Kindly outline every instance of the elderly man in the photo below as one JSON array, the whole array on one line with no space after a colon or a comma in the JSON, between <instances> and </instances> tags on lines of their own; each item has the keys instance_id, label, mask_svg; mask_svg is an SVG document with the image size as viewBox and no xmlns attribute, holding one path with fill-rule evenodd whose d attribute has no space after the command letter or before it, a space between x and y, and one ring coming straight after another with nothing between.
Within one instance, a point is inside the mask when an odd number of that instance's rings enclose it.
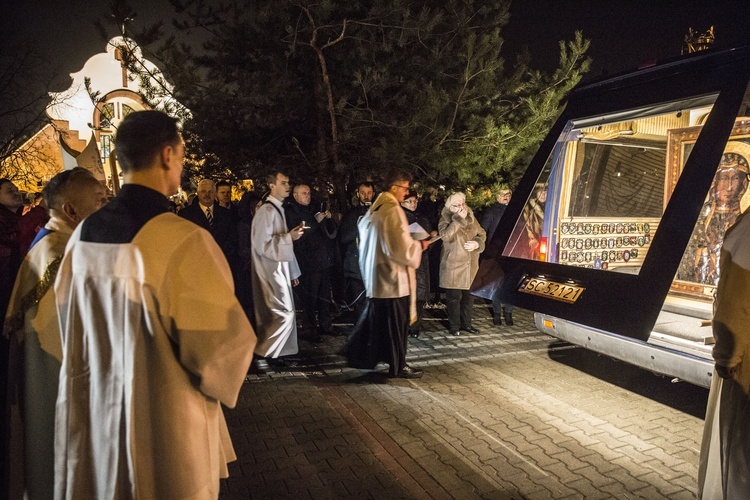
<instances>
[{"instance_id":1,"label":"elderly man","mask_svg":"<svg viewBox=\"0 0 750 500\"><path fill-rule=\"evenodd\" d=\"M179 215L197 224L210 232L228 260L232 269L236 268L237 254L237 237L236 226L233 222L231 212L226 208L220 206L216 201L217 194L215 181L204 179L198 183L197 196L198 201L180 210Z\"/></svg>"},{"instance_id":2,"label":"elderly man","mask_svg":"<svg viewBox=\"0 0 750 500\"><path fill-rule=\"evenodd\" d=\"M19 271L5 321L4 331L11 341L11 392L18 397L11 402L12 423L11 436L14 459L10 464L11 497L21 498L24 494L30 498L52 498L54 482L54 437L55 409L62 351L54 294L52 286L67 243L77 225L107 202L107 193L103 186L88 170L79 167L58 174L50 180L44 190L44 196L51 218L38 233Z\"/></svg>"},{"instance_id":3,"label":"elderly man","mask_svg":"<svg viewBox=\"0 0 750 500\"><path fill-rule=\"evenodd\" d=\"M390 377L417 378L422 376L422 371L406 364L406 341L409 323L416 320L416 288L415 269L420 266L422 251L430 245L428 240L415 241L410 234L405 213L400 205L409 191L412 178L411 173L401 170L395 170L388 173L385 179L386 191L380 194L375 202L359 222L359 261L368 301L365 312L359 320L345 347L345 353L351 366L372 369L381 361L388 363Z\"/></svg>"},{"instance_id":4,"label":"elderly man","mask_svg":"<svg viewBox=\"0 0 750 500\"><path fill-rule=\"evenodd\" d=\"M251 360L256 337L235 295L230 270L218 245L207 231L171 213L168 197L179 188L185 147L176 120L156 110L130 113L119 125L115 142L125 182L119 194L107 205L84 220L74 231L60 266L55 288L62 338L63 356L56 416L55 477L55 498L218 498L220 477L228 476L227 463L235 458L221 405L234 406Z\"/></svg>"},{"instance_id":5,"label":"elderly man","mask_svg":"<svg viewBox=\"0 0 750 500\"><path fill-rule=\"evenodd\" d=\"M337 335L333 330L330 311L331 295L331 273L335 258L333 240L336 236L336 227L331 217L331 212L318 205L319 210L313 207L310 187L304 184L296 185L293 191L293 201L286 206L285 213L288 226L296 226L304 223L307 227L302 237L294 242L294 250L301 274L300 279L301 299L303 311L303 326L306 330L305 337L312 341L321 341L320 335Z\"/></svg>"},{"instance_id":6,"label":"elderly man","mask_svg":"<svg viewBox=\"0 0 750 500\"><path fill-rule=\"evenodd\" d=\"M253 299L258 330L258 343L255 350L256 357L255 368L259 371L268 370L268 365L264 358L276 359L281 356L292 355L298 353L297 332L292 286L297 286L299 282L300 270L294 253L293 242L301 238L304 232L304 226L300 224L288 231L282 202L288 197L290 190L289 178L281 172L276 171L268 175L266 179L270 193L267 199L257 210L253 220L251 232L253 275Z\"/></svg>"}]
</instances>

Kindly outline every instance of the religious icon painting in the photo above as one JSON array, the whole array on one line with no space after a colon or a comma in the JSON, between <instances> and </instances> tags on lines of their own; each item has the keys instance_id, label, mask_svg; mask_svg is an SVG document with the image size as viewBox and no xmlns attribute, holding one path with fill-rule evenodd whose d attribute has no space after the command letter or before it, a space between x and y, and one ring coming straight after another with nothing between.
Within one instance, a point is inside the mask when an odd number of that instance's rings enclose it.
<instances>
[{"instance_id":1,"label":"religious icon painting","mask_svg":"<svg viewBox=\"0 0 750 500\"><path fill-rule=\"evenodd\" d=\"M609 226L609 233L612 234L616 233L616 226L614 223L610 223Z\"/></svg>"},{"instance_id":2,"label":"religious icon painting","mask_svg":"<svg viewBox=\"0 0 750 500\"><path fill-rule=\"evenodd\" d=\"M638 234L639 233L643 232L644 224L642 223L638 223L636 224L637 230Z\"/></svg>"},{"instance_id":3,"label":"religious icon painting","mask_svg":"<svg viewBox=\"0 0 750 500\"><path fill-rule=\"evenodd\" d=\"M587 250L588 249L592 248L592 241L590 238L586 238L584 241L584 246Z\"/></svg>"},{"instance_id":4,"label":"religious icon painting","mask_svg":"<svg viewBox=\"0 0 750 500\"><path fill-rule=\"evenodd\" d=\"M629 250L624 250L623 253L622 257L625 262L627 262L630 260L631 256L631 254Z\"/></svg>"},{"instance_id":5,"label":"religious icon painting","mask_svg":"<svg viewBox=\"0 0 750 500\"><path fill-rule=\"evenodd\" d=\"M617 253L613 250L609 252L609 261L616 261L617 259Z\"/></svg>"},{"instance_id":6,"label":"religious icon painting","mask_svg":"<svg viewBox=\"0 0 750 500\"><path fill-rule=\"evenodd\" d=\"M635 222L631 222L629 228L630 226L630 232L637 232L637 226Z\"/></svg>"},{"instance_id":7,"label":"religious icon painting","mask_svg":"<svg viewBox=\"0 0 750 500\"><path fill-rule=\"evenodd\" d=\"M614 248L615 244L615 239L613 238L609 238L607 242L608 249L609 248Z\"/></svg>"},{"instance_id":8,"label":"religious icon painting","mask_svg":"<svg viewBox=\"0 0 750 500\"><path fill-rule=\"evenodd\" d=\"M607 270L608 268L608 263L606 262L602 262L601 269L603 270Z\"/></svg>"},{"instance_id":9,"label":"religious icon painting","mask_svg":"<svg viewBox=\"0 0 750 500\"><path fill-rule=\"evenodd\" d=\"M597 256L594 260L593 268L596 269L601 269L602 265L602 260Z\"/></svg>"},{"instance_id":10,"label":"religious icon painting","mask_svg":"<svg viewBox=\"0 0 750 500\"><path fill-rule=\"evenodd\" d=\"M638 246L642 246L645 244L645 240L644 236L638 236L637 241Z\"/></svg>"},{"instance_id":11,"label":"religious icon painting","mask_svg":"<svg viewBox=\"0 0 750 500\"><path fill-rule=\"evenodd\" d=\"M568 260L571 262L575 262L577 257L577 253L575 252L570 252L568 255Z\"/></svg>"},{"instance_id":12,"label":"religious icon painting","mask_svg":"<svg viewBox=\"0 0 750 500\"><path fill-rule=\"evenodd\" d=\"M567 250L563 250L560 257L563 261L567 260L568 256L568 252Z\"/></svg>"},{"instance_id":13,"label":"religious icon painting","mask_svg":"<svg viewBox=\"0 0 750 500\"><path fill-rule=\"evenodd\" d=\"M579 222L576 226L576 234L584 234L584 224Z\"/></svg>"},{"instance_id":14,"label":"religious icon painting","mask_svg":"<svg viewBox=\"0 0 750 500\"><path fill-rule=\"evenodd\" d=\"M638 258L638 249L636 248L634 248L630 250L631 256L633 259Z\"/></svg>"},{"instance_id":15,"label":"religious icon painting","mask_svg":"<svg viewBox=\"0 0 750 500\"><path fill-rule=\"evenodd\" d=\"M622 223L618 223L616 226L616 233L620 234L623 232L624 228Z\"/></svg>"},{"instance_id":16,"label":"religious icon painting","mask_svg":"<svg viewBox=\"0 0 750 500\"><path fill-rule=\"evenodd\" d=\"M600 232L600 225L598 224L594 224L592 227L592 231L594 235L598 235Z\"/></svg>"},{"instance_id":17,"label":"religious icon painting","mask_svg":"<svg viewBox=\"0 0 750 500\"><path fill-rule=\"evenodd\" d=\"M569 226L568 223L564 222L563 222L561 226L561 231L563 234L567 234L569 230Z\"/></svg>"},{"instance_id":18,"label":"religious icon painting","mask_svg":"<svg viewBox=\"0 0 750 500\"><path fill-rule=\"evenodd\" d=\"M619 248L620 247L622 247L623 243L623 237L617 237L615 241L615 246Z\"/></svg>"},{"instance_id":19,"label":"religious icon painting","mask_svg":"<svg viewBox=\"0 0 750 500\"><path fill-rule=\"evenodd\" d=\"M601 257L601 258L603 261L607 261L608 259L609 254L608 251L603 251Z\"/></svg>"},{"instance_id":20,"label":"religious icon painting","mask_svg":"<svg viewBox=\"0 0 750 500\"><path fill-rule=\"evenodd\" d=\"M593 247L593 248L598 249L600 246L600 240L598 239L594 239L592 243Z\"/></svg>"},{"instance_id":21,"label":"religious icon painting","mask_svg":"<svg viewBox=\"0 0 750 500\"><path fill-rule=\"evenodd\" d=\"M584 233L587 234L591 234L592 230L592 225L587 223L587 224L584 225Z\"/></svg>"},{"instance_id":22,"label":"religious icon painting","mask_svg":"<svg viewBox=\"0 0 750 500\"><path fill-rule=\"evenodd\" d=\"M584 243L583 239L577 239L576 242L576 249L578 249L579 250L584 248Z\"/></svg>"},{"instance_id":23,"label":"religious icon painting","mask_svg":"<svg viewBox=\"0 0 750 500\"><path fill-rule=\"evenodd\" d=\"M650 225L647 221L645 224L644 222L644 227L643 229L645 233L649 233L650 231Z\"/></svg>"},{"instance_id":24,"label":"religious icon painting","mask_svg":"<svg viewBox=\"0 0 750 500\"><path fill-rule=\"evenodd\" d=\"M592 258L592 254L589 250L588 252L585 252L585 259L586 261L590 261Z\"/></svg>"}]
</instances>

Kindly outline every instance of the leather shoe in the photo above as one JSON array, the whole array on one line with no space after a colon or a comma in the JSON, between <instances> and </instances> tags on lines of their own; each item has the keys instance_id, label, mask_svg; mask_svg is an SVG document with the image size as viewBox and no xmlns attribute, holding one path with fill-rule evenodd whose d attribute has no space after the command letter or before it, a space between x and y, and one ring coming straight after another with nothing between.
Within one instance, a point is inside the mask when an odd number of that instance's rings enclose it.
<instances>
[{"instance_id":1,"label":"leather shoe","mask_svg":"<svg viewBox=\"0 0 750 500\"><path fill-rule=\"evenodd\" d=\"M399 378L413 379L422 377L423 373L422 370L405 365L398 373L396 376Z\"/></svg>"},{"instance_id":2,"label":"leather shoe","mask_svg":"<svg viewBox=\"0 0 750 500\"><path fill-rule=\"evenodd\" d=\"M473 327L469 326L470 327L466 327L462 328L462 330L472 334L475 334L479 333L479 330Z\"/></svg>"},{"instance_id":3,"label":"leather shoe","mask_svg":"<svg viewBox=\"0 0 750 500\"><path fill-rule=\"evenodd\" d=\"M514 324L513 320L512 315L511 313L505 313L504 318L507 327L508 326L513 326Z\"/></svg>"},{"instance_id":4,"label":"leather shoe","mask_svg":"<svg viewBox=\"0 0 750 500\"><path fill-rule=\"evenodd\" d=\"M449 334L453 336L458 336L460 335L460 331L458 330L449 330Z\"/></svg>"},{"instance_id":5,"label":"leather shoe","mask_svg":"<svg viewBox=\"0 0 750 500\"><path fill-rule=\"evenodd\" d=\"M419 337L420 333L418 330L409 330L408 334L410 337L417 338Z\"/></svg>"},{"instance_id":6,"label":"leather shoe","mask_svg":"<svg viewBox=\"0 0 750 500\"><path fill-rule=\"evenodd\" d=\"M254 358L247 373L258 374L260 375L269 373L273 371L270 366L268 362L263 358Z\"/></svg>"}]
</instances>

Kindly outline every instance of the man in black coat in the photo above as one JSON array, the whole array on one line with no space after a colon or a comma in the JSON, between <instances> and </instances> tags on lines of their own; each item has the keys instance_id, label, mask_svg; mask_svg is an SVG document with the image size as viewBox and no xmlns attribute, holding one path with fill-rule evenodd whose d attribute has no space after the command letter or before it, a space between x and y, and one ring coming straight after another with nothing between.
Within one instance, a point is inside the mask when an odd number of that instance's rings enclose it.
<instances>
[{"instance_id":1,"label":"man in black coat","mask_svg":"<svg viewBox=\"0 0 750 500\"><path fill-rule=\"evenodd\" d=\"M350 209L344 216L339 227L339 243L341 252L343 256L343 272L346 283L346 292L345 297L346 303L353 307L355 323L360 316L366 301L364 284L362 280L359 264L358 235L357 222L367 212L374 198L374 187L372 183L366 181L360 183L356 193L358 204Z\"/></svg>"},{"instance_id":2,"label":"man in black coat","mask_svg":"<svg viewBox=\"0 0 750 500\"><path fill-rule=\"evenodd\" d=\"M198 182L197 201L179 211L178 215L191 221L203 227L210 232L222 250L231 268L235 272L237 265L237 235L236 228L229 210L220 206L216 201L216 186L212 180L205 179Z\"/></svg>"},{"instance_id":3,"label":"man in black coat","mask_svg":"<svg viewBox=\"0 0 750 500\"><path fill-rule=\"evenodd\" d=\"M329 335L337 335L333 330L330 311L331 297L331 269L334 265L335 259L334 241L337 231L330 212L317 205L313 205L310 187L304 184L296 185L293 191L293 199L285 207L285 215L288 227L295 227L304 221L305 229L304 234L294 242L294 253L301 271L299 293L303 311L303 337L313 342L320 341L320 334Z\"/></svg>"},{"instance_id":4,"label":"man in black coat","mask_svg":"<svg viewBox=\"0 0 750 500\"><path fill-rule=\"evenodd\" d=\"M480 224L487 234L487 242L488 246L492 239L497 228L499 222L512 196L512 190L505 186L501 186L496 195L496 202L485 209L480 220ZM493 314L493 323L496 325L502 325L501 314L504 318L506 325L513 326L512 311L514 307L510 304L502 304L495 295L492 300ZM504 313L500 312L504 307Z\"/></svg>"}]
</instances>

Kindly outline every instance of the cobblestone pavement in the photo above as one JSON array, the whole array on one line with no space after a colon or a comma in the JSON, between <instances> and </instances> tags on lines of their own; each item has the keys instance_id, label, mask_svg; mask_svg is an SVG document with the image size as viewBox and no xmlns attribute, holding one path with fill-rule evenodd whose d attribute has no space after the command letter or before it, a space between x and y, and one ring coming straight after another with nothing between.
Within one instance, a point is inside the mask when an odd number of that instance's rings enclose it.
<instances>
[{"instance_id":1,"label":"cobblestone pavement","mask_svg":"<svg viewBox=\"0 0 750 500\"><path fill-rule=\"evenodd\" d=\"M415 380L388 379L381 373L349 369L335 353L343 345L344 337L326 337L323 344L302 343L297 365L269 375L249 375L236 408L225 413L239 459L230 465L230 478L221 482L221 499L270 498L380 498L603 499L608 498L681 499L695 498L698 460L707 390L663 378L542 334L534 328L532 312L516 309L514 327L493 326L486 304L476 301L474 325L481 333L456 337L447 335L444 310L429 310L420 339L409 339L408 362L425 370L423 378Z\"/></svg>"}]
</instances>

